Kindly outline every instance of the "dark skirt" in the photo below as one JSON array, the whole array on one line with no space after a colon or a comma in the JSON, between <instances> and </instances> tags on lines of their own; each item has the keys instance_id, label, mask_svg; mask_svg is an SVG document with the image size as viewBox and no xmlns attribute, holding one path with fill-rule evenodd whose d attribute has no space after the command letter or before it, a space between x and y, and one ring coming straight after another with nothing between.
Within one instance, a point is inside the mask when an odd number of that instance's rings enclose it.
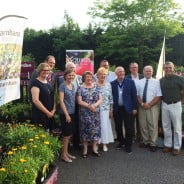
<instances>
[{"instance_id":1,"label":"dark skirt","mask_svg":"<svg viewBox=\"0 0 184 184\"><path fill-rule=\"evenodd\" d=\"M64 136L72 136L73 134L73 129L75 121L75 115L74 114L70 114L71 120L71 122L70 123L66 122L66 119L64 114L61 114L60 117L61 124L62 134Z\"/></svg>"}]
</instances>

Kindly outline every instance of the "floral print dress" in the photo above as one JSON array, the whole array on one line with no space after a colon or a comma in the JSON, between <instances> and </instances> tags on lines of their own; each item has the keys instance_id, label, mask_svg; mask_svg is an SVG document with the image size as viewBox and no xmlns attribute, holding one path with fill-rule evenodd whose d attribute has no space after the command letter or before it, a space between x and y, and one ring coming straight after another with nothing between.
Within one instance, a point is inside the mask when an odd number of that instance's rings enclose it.
<instances>
[{"instance_id":1,"label":"floral print dress","mask_svg":"<svg viewBox=\"0 0 184 184\"><path fill-rule=\"evenodd\" d=\"M100 112L98 107L96 111L97 112L93 112L88 109L84 107L80 106L79 114L80 122L80 136L82 141L97 141L99 140L101 136L100 117ZM99 99L99 94L100 94L99 90L97 90L96 86L92 88L85 88L81 86L78 90L78 96L81 96L83 101L84 101L89 104L91 104L96 103Z\"/></svg>"}]
</instances>

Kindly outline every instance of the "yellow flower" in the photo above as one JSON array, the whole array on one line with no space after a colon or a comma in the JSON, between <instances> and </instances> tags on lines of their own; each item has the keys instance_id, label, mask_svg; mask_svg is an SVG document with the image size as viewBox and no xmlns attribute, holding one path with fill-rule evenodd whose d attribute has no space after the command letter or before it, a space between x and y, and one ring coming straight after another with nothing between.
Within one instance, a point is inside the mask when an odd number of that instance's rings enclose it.
<instances>
[{"instance_id":1,"label":"yellow flower","mask_svg":"<svg viewBox=\"0 0 184 184\"><path fill-rule=\"evenodd\" d=\"M12 148L12 151L16 151L18 149L16 148Z\"/></svg>"},{"instance_id":2,"label":"yellow flower","mask_svg":"<svg viewBox=\"0 0 184 184\"><path fill-rule=\"evenodd\" d=\"M21 163L27 162L25 161L28 161L22 158L19 160Z\"/></svg>"},{"instance_id":3,"label":"yellow flower","mask_svg":"<svg viewBox=\"0 0 184 184\"><path fill-rule=\"evenodd\" d=\"M31 124L28 126L33 127L36 125Z\"/></svg>"},{"instance_id":4,"label":"yellow flower","mask_svg":"<svg viewBox=\"0 0 184 184\"><path fill-rule=\"evenodd\" d=\"M42 134L41 135L42 138L46 137L46 135Z\"/></svg>"},{"instance_id":5,"label":"yellow flower","mask_svg":"<svg viewBox=\"0 0 184 184\"><path fill-rule=\"evenodd\" d=\"M10 151L6 154L11 155L14 153L11 151Z\"/></svg>"},{"instance_id":6,"label":"yellow flower","mask_svg":"<svg viewBox=\"0 0 184 184\"><path fill-rule=\"evenodd\" d=\"M31 142L35 140L31 138L28 140L31 141Z\"/></svg>"},{"instance_id":7,"label":"yellow flower","mask_svg":"<svg viewBox=\"0 0 184 184\"><path fill-rule=\"evenodd\" d=\"M15 164L15 162L10 162L11 165Z\"/></svg>"},{"instance_id":8,"label":"yellow flower","mask_svg":"<svg viewBox=\"0 0 184 184\"><path fill-rule=\"evenodd\" d=\"M35 139L39 139L39 137L37 136L35 136Z\"/></svg>"},{"instance_id":9,"label":"yellow flower","mask_svg":"<svg viewBox=\"0 0 184 184\"><path fill-rule=\"evenodd\" d=\"M44 144L49 145L49 141L44 141Z\"/></svg>"},{"instance_id":10,"label":"yellow flower","mask_svg":"<svg viewBox=\"0 0 184 184\"><path fill-rule=\"evenodd\" d=\"M7 170L4 168L0 168L0 169L1 172L5 172Z\"/></svg>"},{"instance_id":11,"label":"yellow flower","mask_svg":"<svg viewBox=\"0 0 184 184\"><path fill-rule=\"evenodd\" d=\"M26 146L22 146L21 148L22 150L26 150L28 148Z\"/></svg>"},{"instance_id":12,"label":"yellow flower","mask_svg":"<svg viewBox=\"0 0 184 184\"><path fill-rule=\"evenodd\" d=\"M41 127L44 125L40 124L38 125Z\"/></svg>"},{"instance_id":13,"label":"yellow flower","mask_svg":"<svg viewBox=\"0 0 184 184\"><path fill-rule=\"evenodd\" d=\"M32 147L37 148L37 145L33 145Z\"/></svg>"},{"instance_id":14,"label":"yellow flower","mask_svg":"<svg viewBox=\"0 0 184 184\"><path fill-rule=\"evenodd\" d=\"M29 171L26 169L23 171L26 173Z\"/></svg>"}]
</instances>

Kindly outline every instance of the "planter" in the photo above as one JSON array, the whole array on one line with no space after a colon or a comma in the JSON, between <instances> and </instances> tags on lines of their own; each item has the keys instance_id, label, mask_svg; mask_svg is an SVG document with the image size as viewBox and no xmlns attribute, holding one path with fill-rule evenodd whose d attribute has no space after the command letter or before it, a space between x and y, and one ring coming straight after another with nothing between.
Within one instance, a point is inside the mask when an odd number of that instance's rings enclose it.
<instances>
[{"instance_id":1,"label":"planter","mask_svg":"<svg viewBox=\"0 0 184 184\"><path fill-rule=\"evenodd\" d=\"M51 165L48 176L44 182L42 183L45 184L56 184L57 183L58 175L58 167L54 165Z\"/></svg>"},{"instance_id":2,"label":"planter","mask_svg":"<svg viewBox=\"0 0 184 184\"><path fill-rule=\"evenodd\" d=\"M55 165L51 164L49 167L49 168L46 169L44 166L42 169L43 170L39 172L38 175L36 182L38 184L56 184L58 177L58 167Z\"/></svg>"}]
</instances>

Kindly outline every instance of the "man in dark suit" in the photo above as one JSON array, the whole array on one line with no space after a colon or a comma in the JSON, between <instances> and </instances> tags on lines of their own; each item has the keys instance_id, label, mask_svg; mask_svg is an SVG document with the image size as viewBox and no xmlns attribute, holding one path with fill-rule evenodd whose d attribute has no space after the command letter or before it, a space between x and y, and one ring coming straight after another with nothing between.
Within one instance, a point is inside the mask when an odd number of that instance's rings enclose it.
<instances>
[{"instance_id":1,"label":"man in dark suit","mask_svg":"<svg viewBox=\"0 0 184 184\"><path fill-rule=\"evenodd\" d=\"M113 115L115 122L115 126L117 135L117 139L119 143L117 147L118 148L125 146L125 149L127 153L131 153L132 151L132 147L131 149L132 144L133 130L133 117L137 112L137 92L134 81L125 77L125 71L123 67L120 66L115 69L116 76L117 74L117 79L111 82L113 98ZM124 121L125 132L125 136L124 138L122 128L123 122Z\"/></svg>"},{"instance_id":2,"label":"man in dark suit","mask_svg":"<svg viewBox=\"0 0 184 184\"><path fill-rule=\"evenodd\" d=\"M137 84L140 79L144 78L144 76L143 75L138 73L138 63L134 62L133 62L129 64L129 69L131 73L125 77L132 79L133 80L134 80L136 87L137 90ZM140 142L141 140L141 136L139 123L138 112L134 117L133 122L134 120L134 127L133 136L135 137L136 141Z\"/></svg>"}]
</instances>

